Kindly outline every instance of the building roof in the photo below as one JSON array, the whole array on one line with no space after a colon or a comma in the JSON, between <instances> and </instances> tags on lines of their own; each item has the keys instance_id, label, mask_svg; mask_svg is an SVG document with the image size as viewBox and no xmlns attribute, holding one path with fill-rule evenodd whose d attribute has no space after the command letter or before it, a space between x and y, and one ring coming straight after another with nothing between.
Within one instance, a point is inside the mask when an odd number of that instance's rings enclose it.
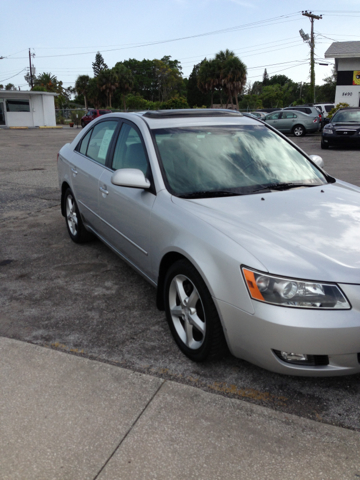
<instances>
[{"instance_id":1,"label":"building roof","mask_svg":"<svg viewBox=\"0 0 360 480\"><path fill-rule=\"evenodd\" d=\"M360 41L350 41L348 42L335 42L331 44L331 45L325 53L325 58L349 58L360 57Z\"/></svg>"},{"instance_id":2,"label":"building roof","mask_svg":"<svg viewBox=\"0 0 360 480\"><path fill-rule=\"evenodd\" d=\"M0 97L7 97L11 96L12 97L23 96L27 96L27 98L30 94L31 96L38 95L55 96L59 96L58 95L57 93L40 91L32 91L12 90L0 90Z\"/></svg>"}]
</instances>

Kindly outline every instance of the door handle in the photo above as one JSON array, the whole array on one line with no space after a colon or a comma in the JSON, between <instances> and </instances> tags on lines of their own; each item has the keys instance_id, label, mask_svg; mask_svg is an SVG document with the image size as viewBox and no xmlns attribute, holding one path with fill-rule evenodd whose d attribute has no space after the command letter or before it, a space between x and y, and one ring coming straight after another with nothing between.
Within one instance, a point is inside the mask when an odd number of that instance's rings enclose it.
<instances>
[{"instance_id":1,"label":"door handle","mask_svg":"<svg viewBox=\"0 0 360 480\"><path fill-rule=\"evenodd\" d=\"M103 187L99 187L99 188L103 195L107 195L109 194L108 189L107 191L105 184Z\"/></svg>"},{"instance_id":2,"label":"door handle","mask_svg":"<svg viewBox=\"0 0 360 480\"><path fill-rule=\"evenodd\" d=\"M71 167L71 171L73 172L73 176L76 176L78 172L77 171L74 167Z\"/></svg>"}]
</instances>

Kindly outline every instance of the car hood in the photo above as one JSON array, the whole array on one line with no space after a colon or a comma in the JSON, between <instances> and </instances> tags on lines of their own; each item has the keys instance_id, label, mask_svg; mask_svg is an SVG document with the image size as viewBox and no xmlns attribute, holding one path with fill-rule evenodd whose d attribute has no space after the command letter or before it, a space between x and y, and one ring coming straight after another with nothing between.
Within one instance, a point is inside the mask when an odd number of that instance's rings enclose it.
<instances>
[{"instance_id":1,"label":"car hood","mask_svg":"<svg viewBox=\"0 0 360 480\"><path fill-rule=\"evenodd\" d=\"M360 284L360 188L341 182L317 187L304 188L250 195L207 199L185 200L173 196L173 201L215 228L251 253L270 273L306 279Z\"/></svg>"}]
</instances>

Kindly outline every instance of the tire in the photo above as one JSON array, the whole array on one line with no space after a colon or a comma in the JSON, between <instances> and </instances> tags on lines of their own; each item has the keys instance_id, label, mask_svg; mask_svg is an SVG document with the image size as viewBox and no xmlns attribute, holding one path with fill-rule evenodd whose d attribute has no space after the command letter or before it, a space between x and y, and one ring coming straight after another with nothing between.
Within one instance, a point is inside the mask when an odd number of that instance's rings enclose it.
<instances>
[{"instance_id":1,"label":"tire","mask_svg":"<svg viewBox=\"0 0 360 480\"><path fill-rule=\"evenodd\" d=\"M81 127L84 128L85 126L85 124L83 120L81 122Z\"/></svg>"},{"instance_id":2,"label":"tire","mask_svg":"<svg viewBox=\"0 0 360 480\"><path fill-rule=\"evenodd\" d=\"M166 315L170 330L179 348L187 357L196 362L200 362L209 359L219 359L227 353L227 346L224 334L217 310L210 293L199 273L186 259L178 261L171 266L166 274L164 286L164 300Z\"/></svg>"},{"instance_id":3,"label":"tire","mask_svg":"<svg viewBox=\"0 0 360 480\"><path fill-rule=\"evenodd\" d=\"M329 148L329 144L324 143L323 139L322 141L321 139L321 149L327 149Z\"/></svg>"},{"instance_id":4,"label":"tire","mask_svg":"<svg viewBox=\"0 0 360 480\"><path fill-rule=\"evenodd\" d=\"M305 128L301 125L300 126L299 124L294 126L292 132L294 136L299 137L303 136L307 133L306 132Z\"/></svg>"},{"instance_id":5,"label":"tire","mask_svg":"<svg viewBox=\"0 0 360 480\"><path fill-rule=\"evenodd\" d=\"M85 229L74 197L72 192L69 187L64 194L65 217L67 229L70 237L75 243L84 243L89 241L93 239L93 234Z\"/></svg>"}]
</instances>

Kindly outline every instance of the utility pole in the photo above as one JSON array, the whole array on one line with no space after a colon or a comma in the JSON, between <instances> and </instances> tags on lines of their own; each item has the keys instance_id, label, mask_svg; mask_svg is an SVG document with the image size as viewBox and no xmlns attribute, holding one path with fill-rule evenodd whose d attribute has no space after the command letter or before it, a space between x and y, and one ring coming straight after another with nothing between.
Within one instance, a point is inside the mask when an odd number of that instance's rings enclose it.
<instances>
[{"instance_id":1,"label":"utility pole","mask_svg":"<svg viewBox=\"0 0 360 480\"><path fill-rule=\"evenodd\" d=\"M29 66L30 80L31 88L33 88L33 73L31 61L31 57L34 56L35 56L35 54L31 54L31 51L29 47Z\"/></svg>"},{"instance_id":2,"label":"utility pole","mask_svg":"<svg viewBox=\"0 0 360 480\"><path fill-rule=\"evenodd\" d=\"M314 51L315 47L314 30L314 19L318 20L322 19L322 15L319 16L317 15L312 14L312 12L304 11L302 11L302 15L307 17L310 18L311 24L311 30L310 47L311 51L310 56L311 54L310 61L310 89L313 102L314 104L315 102L315 70Z\"/></svg>"}]
</instances>

